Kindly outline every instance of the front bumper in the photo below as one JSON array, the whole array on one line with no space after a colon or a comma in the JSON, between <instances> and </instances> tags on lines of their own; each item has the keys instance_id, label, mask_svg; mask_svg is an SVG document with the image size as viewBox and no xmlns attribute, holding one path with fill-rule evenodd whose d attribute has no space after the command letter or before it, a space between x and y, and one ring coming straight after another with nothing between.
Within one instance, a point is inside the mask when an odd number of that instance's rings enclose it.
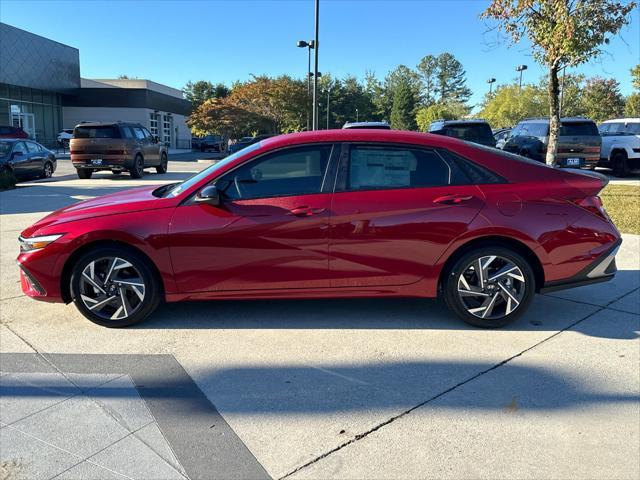
<instances>
[{"instance_id":1,"label":"front bumper","mask_svg":"<svg viewBox=\"0 0 640 480\"><path fill-rule=\"evenodd\" d=\"M613 279L617 270L615 259L617 253L622 242L621 238L590 264L582 270L570 278L551 282L546 282L540 290L540 293L546 293L604 282Z\"/></svg>"}]
</instances>

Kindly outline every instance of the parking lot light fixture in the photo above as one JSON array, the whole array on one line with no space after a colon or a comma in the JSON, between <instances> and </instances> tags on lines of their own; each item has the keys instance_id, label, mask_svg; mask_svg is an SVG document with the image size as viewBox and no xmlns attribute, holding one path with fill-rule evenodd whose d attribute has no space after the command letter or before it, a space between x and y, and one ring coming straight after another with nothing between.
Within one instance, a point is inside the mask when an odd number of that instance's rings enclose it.
<instances>
[{"instance_id":1,"label":"parking lot light fixture","mask_svg":"<svg viewBox=\"0 0 640 480\"><path fill-rule=\"evenodd\" d=\"M315 45L313 40L308 41L300 40L296 43L298 48L307 48L308 52L308 65L306 77L307 77L307 131L310 130L310 117L309 106L311 99L311 75L312 77L311 68L311 49L315 49Z\"/></svg>"},{"instance_id":2,"label":"parking lot light fixture","mask_svg":"<svg viewBox=\"0 0 640 480\"><path fill-rule=\"evenodd\" d=\"M490 96L492 93L492 87L493 83L497 80L494 78L490 78L486 80L488 81L486 82L490 85L490 89L489 94Z\"/></svg>"},{"instance_id":3,"label":"parking lot light fixture","mask_svg":"<svg viewBox=\"0 0 640 480\"><path fill-rule=\"evenodd\" d=\"M516 67L516 71L520 73L519 82L519 91L521 91L522 81L523 71L528 69L527 65L525 65L523 64Z\"/></svg>"}]
</instances>

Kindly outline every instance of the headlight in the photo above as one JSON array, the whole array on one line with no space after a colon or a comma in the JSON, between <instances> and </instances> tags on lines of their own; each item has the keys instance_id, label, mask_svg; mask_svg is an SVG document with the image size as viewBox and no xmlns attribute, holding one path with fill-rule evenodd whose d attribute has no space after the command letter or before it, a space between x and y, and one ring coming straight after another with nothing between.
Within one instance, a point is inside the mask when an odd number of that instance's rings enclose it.
<instances>
[{"instance_id":1,"label":"headlight","mask_svg":"<svg viewBox=\"0 0 640 480\"><path fill-rule=\"evenodd\" d=\"M53 234L55 235L50 235L34 237L27 238L19 237L20 247L21 252L28 252L41 249L47 246L63 236L63 234Z\"/></svg>"}]
</instances>

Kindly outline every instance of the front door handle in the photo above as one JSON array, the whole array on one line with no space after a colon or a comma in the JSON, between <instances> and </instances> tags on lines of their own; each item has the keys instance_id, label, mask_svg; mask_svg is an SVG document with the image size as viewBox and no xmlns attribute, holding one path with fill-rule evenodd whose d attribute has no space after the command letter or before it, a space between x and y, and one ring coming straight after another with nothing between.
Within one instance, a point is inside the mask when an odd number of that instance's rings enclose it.
<instances>
[{"instance_id":1,"label":"front door handle","mask_svg":"<svg viewBox=\"0 0 640 480\"><path fill-rule=\"evenodd\" d=\"M302 206L290 210L287 215L300 216L310 216L316 214L323 213L325 210L325 208L314 208L307 206Z\"/></svg>"},{"instance_id":2,"label":"front door handle","mask_svg":"<svg viewBox=\"0 0 640 480\"><path fill-rule=\"evenodd\" d=\"M450 195L445 195L437 198L433 200L433 204L434 203L449 205L456 205L470 200L475 197L472 195L452 194Z\"/></svg>"}]
</instances>

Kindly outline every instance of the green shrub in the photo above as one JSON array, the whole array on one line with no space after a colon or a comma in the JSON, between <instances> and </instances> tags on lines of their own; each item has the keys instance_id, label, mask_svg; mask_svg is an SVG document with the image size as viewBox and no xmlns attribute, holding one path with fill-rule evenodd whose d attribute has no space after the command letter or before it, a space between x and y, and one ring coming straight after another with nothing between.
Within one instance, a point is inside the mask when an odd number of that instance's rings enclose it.
<instances>
[{"instance_id":1,"label":"green shrub","mask_svg":"<svg viewBox=\"0 0 640 480\"><path fill-rule=\"evenodd\" d=\"M5 169L0 170L0 190L14 188L16 184L16 178L11 170L5 168Z\"/></svg>"}]
</instances>

